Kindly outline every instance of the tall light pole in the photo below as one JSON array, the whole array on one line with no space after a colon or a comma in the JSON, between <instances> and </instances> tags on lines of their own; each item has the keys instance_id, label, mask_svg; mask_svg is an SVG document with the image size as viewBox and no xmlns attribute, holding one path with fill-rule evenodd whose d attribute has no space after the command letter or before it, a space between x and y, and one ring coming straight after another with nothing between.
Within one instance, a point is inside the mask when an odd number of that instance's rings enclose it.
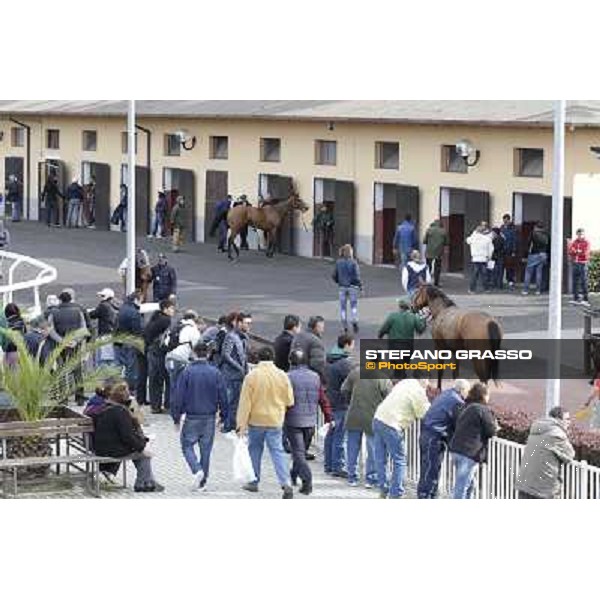
<instances>
[{"instance_id":1,"label":"tall light pole","mask_svg":"<svg viewBox=\"0 0 600 600\"><path fill-rule=\"evenodd\" d=\"M127 208L127 231L126 236L128 266L127 271L127 293L129 294L135 291L135 285L136 223L136 217L135 210L136 206L135 175L135 104L135 100L130 100L128 108L128 118L127 122L128 130L128 185Z\"/></svg>"},{"instance_id":2,"label":"tall light pole","mask_svg":"<svg viewBox=\"0 0 600 600\"><path fill-rule=\"evenodd\" d=\"M557 340L561 340L562 328L562 286L563 264L563 227L565 140L566 101L561 100L555 102L554 113L554 146L553 169L552 219L551 240L551 259L548 326L548 340L554 342L550 352L549 361L549 374L546 387L546 414L552 408L560 404L561 381L558 377L560 373L560 350Z\"/></svg>"}]
</instances>

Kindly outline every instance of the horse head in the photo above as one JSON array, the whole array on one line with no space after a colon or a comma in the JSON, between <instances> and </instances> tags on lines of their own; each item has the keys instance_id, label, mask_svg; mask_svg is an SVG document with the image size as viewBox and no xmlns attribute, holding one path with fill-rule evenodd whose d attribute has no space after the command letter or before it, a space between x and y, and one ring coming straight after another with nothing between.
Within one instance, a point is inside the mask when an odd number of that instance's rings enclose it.
<instances>
[{"instance_id":1,"label":"horse head","mask_svg":"<svg viewBox=\"0 0 600 600\"><path fill-rule=\"evenodd\" d=\"M309 206L301 199L297 192L293 191L289 197L290 207L293 210L298 210L303 213L309 210Z\"/></svg>"},{"instance_id":2,"label":"horse head","mask_svg":"<svg viewBox=\"0 0 600 600\"><path fill-rule=\"evenodd\" d=\"M424 284L420 284L412 299L412 306L414 310L419 311L425 307L429 305L429 300L430 300L428 292L428 285Z\"/></svg>"}]
</instances>

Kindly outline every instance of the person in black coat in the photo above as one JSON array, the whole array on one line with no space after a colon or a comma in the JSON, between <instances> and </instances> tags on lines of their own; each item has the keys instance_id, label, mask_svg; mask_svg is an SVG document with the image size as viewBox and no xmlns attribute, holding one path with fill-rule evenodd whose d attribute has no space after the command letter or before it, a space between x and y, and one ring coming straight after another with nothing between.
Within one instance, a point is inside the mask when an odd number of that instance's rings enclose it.
<instances>
[{"instance_id":1,"label":"person in black coat","mask_svg":"<svg viewBox=\"0 0 600 600\"><path fill-rule=\"evenodd\" d=\"M131 400L129 394L129 389L126 383L119 383L112 387L109 398L104 407L93 416L94 428L94 450L97 455L119 458L138 453L141 455L133 461L137 471L137 475L134 487L134 492L164 492L164 487L155 481L152 469L150 456L143 453L149 439L144 434L140 425L133 415L130 409ZM104 466L104 470L115 473L120 468L118 464Z\"/></svg>"},{"instance_id":2,"label":"person in black coat","mask_svg":"<svg viewBox=\"0 0 600 600\"><path fill-rule=\"evenodd\" d=\"M166 255L163 253L158 254L158 263L151 268L151 278L150 280L153 284L153 301L157 302L168 299L172 295L177 294L177 277L175 269L168 263Z\"/></svg>"},{"instance_id":3,"label":"person in black coat","mask_svg":"<svg viewBox=\"0 0 600 600\"><path fill-rule=\"evenodd\" d=\"M488 405L489 399L489 392L487 386L482 383L475 383L471 388L465 400L465 405L458 417L456 424L455 431L449 446L456 470L456 479L453 495L454 499L470 498L473 492L474 484L474 478L478 465L487 461L488 441L497 434L498 426L495 418Z\"/></svg>"},{"instance_id":4,"label":"person in black coat","mask_svg":"<svg viewBox=\"0 0 600 600\"><path fill-rule=\"evenodd\" d=\"M300 332L300 318L296 315L285 315L283 326L284 330L274 339L274 352L275 356L274 360L275 366L284 371L288 372L290 368L289 356L292 343L294 336Z\"/></svg>"},{"instance_id":5,"label":"person in black coat","mask_svg":"<svg viewBox=\"0 0 600 600\"><path fill-rule=\"evenodd\" d=\"M90 319L98 320L97 329L98 337L113 334L117 325L117 320L119 308L115 301L114 292L111 288L105 288L97 294L100 299L100 301L96 308L89 312Z\"/></svg>"},{"instance_id":6,"label":"person in black coat","mask_svg":"<svg viewBox=\"0 0 600 600\"><path fill-rule=\"evenodd\" d=\"M46 209L47 226L49 227L53 225L60 227L59 219L58 200L60 196L64 201L64 196L59 189L57 179L53 174L49 174L42 192L41 202L45 203Z\"/></svg>"}]
</instances>

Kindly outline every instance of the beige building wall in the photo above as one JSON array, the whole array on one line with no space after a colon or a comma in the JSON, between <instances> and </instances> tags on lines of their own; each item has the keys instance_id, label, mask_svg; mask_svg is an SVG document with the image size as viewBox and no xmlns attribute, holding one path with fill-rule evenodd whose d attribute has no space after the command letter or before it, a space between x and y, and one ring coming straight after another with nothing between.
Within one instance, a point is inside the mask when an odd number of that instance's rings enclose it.
<instances>
[{"instance_id":1,"label":"beige building wall","mask_svg":"<svg viewBox=\"0 0 600 600\"><path fill-rule=\"evenodd\" d=\"M194 170L195 176L197 241L204 241L205 170L223 170L228 172L229 193L235 196L244 193L256 200L259 172L292 176L300 196L312 206L314 178L320 177L354 181L355 185L356 211L355 242L358 257L370 263L373 256L374 202L374 182L394 183L419 186L421 200L420 223L421 235L432 220L439 216L440 188L445 186L487 191L491 198L491 222L499 223L504 212L512 212L513 192L552 194L552 129L503 127L409 125L373 123L335 123L333 132L329 130L327 122L139 118L139 124L152 131L151 165L151 201L154 205L157 190L162 188L164 167ZM111 201L113 208L119 201L120 165L128 159L121 151L121 132L126 131L126 119L88 117L22 117L18 118L32 126L31 183L32 205L31 218L37 218L37 163L47 158L59 158L67 163L69 177L81 174L81 162L85 160L111 164ZM565 196L572 196L575 175L598 173L600 164L588 147L598 144L598 129L567 130ZM441 172L441 145L454 145L460 138L468 138L481 152L480 162L466 174ZM544 178L514 177L513 172L514 148L544 148ZM375 169L375 145L376 141L399 141L401 150L400 170ZM176 157L165 156L164 135L182 128L198 138L196 147ZM337 166L320 166L314 164L316 139L337 140ZM281 163L260 162L260 137L281 137ZM594 205L588 192L585 201L574 198L573 227L588 223L596 218ZM0 121L4 136L0 146L0 176L4 181L4 156L25 156L25 148L10 148L10 122ZM227 160L209 160L209 139L212 135L229 137L229 155ZM312 231L306 233L297 221L297 250L300 255L312 256ZM82 152L82 133L84 129L95 129L98 133L97 152ZM45 150L45 131L48 127L60 129L60 150ZM146 135L139 130L137 163L146 166ZM312 210L304 219L310 227Z\"/></svg>"}]
</instances>

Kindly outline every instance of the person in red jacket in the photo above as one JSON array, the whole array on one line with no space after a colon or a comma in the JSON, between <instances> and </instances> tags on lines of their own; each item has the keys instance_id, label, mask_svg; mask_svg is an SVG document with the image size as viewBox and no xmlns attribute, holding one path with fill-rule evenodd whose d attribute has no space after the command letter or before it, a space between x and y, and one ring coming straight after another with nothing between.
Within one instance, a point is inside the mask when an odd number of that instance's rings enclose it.
<instances>
[{"instance_id":1,"label":"person in red jacket","mask_svg":"<svg viewBox=\"0 0 600 600\"><path fill-rule=\"evenodd\" d=\"M588 295L587 274L590 255L590 243L585 237L585 231L580 227L576 232L576 239L573 241L568 240L568 253L572 261L572 285L573 299L571 303L589 306ZM580 286L582 290L582 300L580 300L579 290Z\"/></svg>"}]
</instances>

